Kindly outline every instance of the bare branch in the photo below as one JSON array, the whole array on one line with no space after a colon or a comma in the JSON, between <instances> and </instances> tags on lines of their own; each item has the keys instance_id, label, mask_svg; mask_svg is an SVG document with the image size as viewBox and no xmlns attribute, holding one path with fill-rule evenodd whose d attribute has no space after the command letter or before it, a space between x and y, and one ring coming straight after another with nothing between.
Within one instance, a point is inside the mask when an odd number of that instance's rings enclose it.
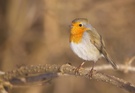
<instances>
[{"instance_id":1,"label":"bare branch","mask_svg":"<svg viewBox=\"0 0 135 93\"><path fill-rule=\"evenodd\" d=\"M135 59L135 56L134 56L130 58L125 61L125 65L121 64L118 65L118 70L124 72L124 73L128 73L130 71L135 72L135 67L131 65ZM113 69L112 66L108 65L104 65L100 66L97 66L93 68L97 71L106 70L107 70L111 69L109 70ZM90 70L92 68L87 68L87 70Z\"/></svg>"},{"instance_id":2,"label":"bare branch","mask_svg":"<svg viewBox=\"0 0 135 93\"><path fill-rule=\"evenodd\" d=\"M129 72L130 71L131 72L135 72L135 67L133 66L127 65L129 66L120 64L118 66L118 71L121 71L125 73L125 70ZM96 66L93 68L97 71L110 70L114 70L111 65L103 65L101 66ZM86 69L86 70L90 70L92 68L89 67L87 68ZM115 69L115 71L116 71L116 70ZM126 71L126 73L127 73L127 72Z\"/></svg>"},{"instance_id":3,"label":"bare branch","mask_svg":"<svg viewBox=\"0 0 135 93\"><path fill-rule=\"evenodd\" d=\"M68 75L72 75L84 77L89 79L97 79L95 80L106 82L113 85L124 89L130 92L131 93L135 93L135 86L130 83L116 77L109 75L108 75L98 72L101 68L97 67L94 68L98 71L94 71L92 77L92 78L89 77L89 75L86 75L89 73L89 69L81 68L77 74L75 71L75 67L68 64L60 65L53 65L45 64L47 65L43 65L33 66L34 65L28 66L23 66L15 70L8 72L7 71L4 75L0 75L0 80L2 85L3 83L3 86L11 87L11 84L13 87L16 86L30 84L36 82L41 82L39 83L46 82L51 79L59 76ZM103 69L110 69L111 67L107 65L105 66L99 66ZM124 70L124 65L119 65L119 69L122 70ZM128 69L135 69L134 67L128 67ZM9 82L9 84L5 84L5 82Z\"/></svg>"}]
</instances>

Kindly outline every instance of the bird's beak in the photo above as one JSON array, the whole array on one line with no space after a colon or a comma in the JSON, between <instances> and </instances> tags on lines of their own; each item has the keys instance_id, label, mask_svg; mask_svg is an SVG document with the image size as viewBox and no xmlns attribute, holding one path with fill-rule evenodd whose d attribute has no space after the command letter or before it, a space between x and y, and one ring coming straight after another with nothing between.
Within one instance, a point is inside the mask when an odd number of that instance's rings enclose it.
<instances>
[{"instance_id":1,"label":"bird's beak","mask_svg":"<svg viewBox=\"0 0 135 93\"><path fill-rule=\"evenodd\" d=\"M70 25L68 26L71 28L74 26Z\"/></svg>"}]
</instances>

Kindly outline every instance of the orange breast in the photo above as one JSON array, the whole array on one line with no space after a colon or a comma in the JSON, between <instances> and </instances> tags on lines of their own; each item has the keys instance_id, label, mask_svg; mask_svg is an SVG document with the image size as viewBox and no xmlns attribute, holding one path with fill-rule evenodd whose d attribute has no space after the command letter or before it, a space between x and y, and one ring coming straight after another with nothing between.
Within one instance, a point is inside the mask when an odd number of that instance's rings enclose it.
<instances>
[{"instance_id":1,"label":"orange breast","mask_svg":"<svg viewBox=\"0 0 135 93\"><path fill-rule=\"evenodd\" d=\"M74 24L72 28L71 29L70 38L70 42L78 43L81 42L83 34L86 30L86 28L82 27L78 27L78 24Z\"/></svg>"},{"instance_id":2,"label":"orange breast","mask_svg":"<svg viewBox=\"0 0 135 93\"><path fill-rule=\"evenodd\" d=\"M76 28L76 30L74 27L72 30L71 28L70 41L71 42L77 43L81 42L83 34L85 30L84 29L80 29Z\"/></svg>"},{"instance_id":3,"label":"orange breast","mask_svg":"<svg viewBox=\"0 0 135 93\"><path fill-rule=\"evenodd\" d=\"M70 38L70 42L78 43L81 42L82 38L82 35L84 34L80 34L72 35L71 33Z\"/></svg>"}]
</instances>

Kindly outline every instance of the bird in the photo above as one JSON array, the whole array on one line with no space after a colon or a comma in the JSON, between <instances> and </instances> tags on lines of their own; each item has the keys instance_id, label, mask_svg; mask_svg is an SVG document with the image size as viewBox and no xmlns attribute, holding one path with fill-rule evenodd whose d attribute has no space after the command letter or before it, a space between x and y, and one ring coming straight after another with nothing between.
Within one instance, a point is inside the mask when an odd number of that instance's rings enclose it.
<instances>
[{"instance_id":1,"label":"bird","mask_svg":"<svg viewBox=\"0 0 135 93\"><path fill-rule=\"evenodd\" d=\"M98 60L98 59L102 58L102 57L106 59L107 62L111 64L114 69L117 69L117 65L113 62L105 47L105 45L104 41L102 37L96 30L89 22L88 19L84 18L77 18L73 20L70 27L70 37L69 42L70 40L70 46L72 50L77 56L86 61L92 61L93 63L93 65L90 71L91 72L92 72L95 64ZM79 65L78 69L79 69L83 66L85 62L83 62Z\"/></svg>"}]
</instances>

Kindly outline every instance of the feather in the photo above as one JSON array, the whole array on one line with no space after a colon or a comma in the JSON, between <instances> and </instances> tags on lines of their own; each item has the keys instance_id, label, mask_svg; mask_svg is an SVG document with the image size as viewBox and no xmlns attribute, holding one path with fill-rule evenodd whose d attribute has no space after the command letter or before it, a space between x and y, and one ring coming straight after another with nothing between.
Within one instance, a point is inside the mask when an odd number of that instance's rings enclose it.
<instances>
[{"instance_id":1,"label":"feather","mask_svg":"<svg viewBox=\"0 0 135 93\"><path fill-rule=\"evenodd\" d=\"M107 61L108 62L111 64L114 69L117 69L117 65L113 62L106 50L105 48L105 44L101 35L99 35L95 29L94 27L92 30L87 30L87 31L89 34L91 38L90 40L92 44L93 43L94 46L95 44L95 47L99 50L102 55L103 53L103 55Z\"/></svg>"}]
</instances>

